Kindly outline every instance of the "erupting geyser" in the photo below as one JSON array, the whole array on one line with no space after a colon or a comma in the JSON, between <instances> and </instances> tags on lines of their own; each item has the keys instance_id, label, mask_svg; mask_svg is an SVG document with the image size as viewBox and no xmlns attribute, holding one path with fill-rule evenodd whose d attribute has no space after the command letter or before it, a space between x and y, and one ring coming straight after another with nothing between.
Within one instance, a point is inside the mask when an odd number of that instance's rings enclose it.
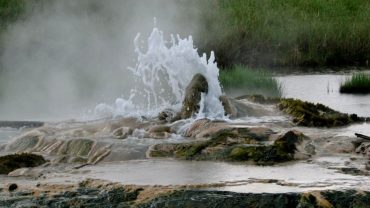
<instances>
[{"instance_id":1,"label":"erupting geyser","mask_svg":"<svg viewBox=\"0 0 370 208\"><path fill-rule=\"evenodd\" d=\"M161 111L168 108L179 112L184 96L186 87L190 82L194 75L198 73L204 75L208 83L208 93L203 95L200 105L200 111L197 117L206 117L212 119L217 119L224 118L224 109L219 99L222 93L218 78L219 73L213 52L210 55L208 61L206 54L199 56L196 48L194 48L192 37L181 39L178 34L176 39L172 34L170 42L165 41L162 31L154 28L147 42L147 51L143 52L139 44L140 34L137 35L134 41L135 51L138 55L136 68L129 68L133 75L135 83L128 98L117 98L114 106L103 104L99 104L95 109L95 113L99 116L115 116L119 115L126 116L145 116L152 117L157 115Z\"/></svg>"}]
</instances>

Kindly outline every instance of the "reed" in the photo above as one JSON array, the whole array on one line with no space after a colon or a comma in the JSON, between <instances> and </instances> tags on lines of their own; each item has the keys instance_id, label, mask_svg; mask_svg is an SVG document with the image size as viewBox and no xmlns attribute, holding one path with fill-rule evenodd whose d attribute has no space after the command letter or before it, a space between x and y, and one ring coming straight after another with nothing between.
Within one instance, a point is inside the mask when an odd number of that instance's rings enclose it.
<instances>
[{"instance_id":1,"label":"reed","mask_svg":"<svg viewBox=\"0 0 370 208\"><path fill-rule=\"evenodd\" d=\"M277 97L281 97L282 93L282 85L268 72L264 70L260 69L253 69L245 66L237 65L236 67L221 70L219 78L222 87L223 87L224 91L228 93L232 93L236 91L240 92L244 95L249 94L262 94L268 96Z\"/></svg>"},{"instance_id":2,"label":"reed","mask_svg":"<svg viewBox=\"0 0 370 208\"><path fill-rule=\"evenodd\" d=\"M313 0L213 0L218 2L218 8L212 18L216 20L216 25L211 32L206 33L204 50L215 50L219 65L227 67L237 64L252 66L308 66L312 67L327 66L338 66L355 65L368 66L370 57L370 23L369 19L370 9L370 0L337 0L333 1Z\"/></svg>"},{"instance_id":3,"label":"reed","mask_svg":"<svg viewBox=\"0 0 370 208\"><path fill-rule=\"evenodd\" d=\"M344 83L341 84L340 88L340 92L343 93L352 93L363 94L370 93L370 74L362 73L356 73L350 78L346 79Z\"/></svg>"}]
</instances>

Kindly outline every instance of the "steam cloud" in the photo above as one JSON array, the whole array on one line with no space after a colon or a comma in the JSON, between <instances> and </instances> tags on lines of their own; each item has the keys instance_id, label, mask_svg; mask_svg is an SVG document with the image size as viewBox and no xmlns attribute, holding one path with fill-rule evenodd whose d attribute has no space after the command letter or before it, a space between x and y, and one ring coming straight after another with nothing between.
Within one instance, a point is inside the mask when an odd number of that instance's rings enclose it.
<instances>
[{"instance_id":1,"label":"steam cloud","mask_svg":"<svg viewBox=\"0 0 370 208\"><path fill-rule=\"evenodd\" d=\"M135 66L136 58L134 51L133 40L138 32L142 33L142 37L146 37L153 28L153 17L157 18L157 26L167 33L180 34L181 36L196 35L200 32L198 25L202 17L199 1L137 0L65 0L46 3L42 6L34 8L27 16L9 27L5 37L5 47L1 56L0 91L0 120L12 119L49 120L56 120L80 117L100 102L111 102L117 97L127 95L133 83L127 66Z\"/></svg>"}]
</instances>

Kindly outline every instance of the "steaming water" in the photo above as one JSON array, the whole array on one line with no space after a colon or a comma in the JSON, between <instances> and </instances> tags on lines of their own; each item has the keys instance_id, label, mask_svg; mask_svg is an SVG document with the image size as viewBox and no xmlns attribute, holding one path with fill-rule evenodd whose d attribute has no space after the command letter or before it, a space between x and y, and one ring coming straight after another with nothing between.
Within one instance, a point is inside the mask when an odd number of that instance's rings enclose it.
<instances>
[{"instance_id":1,"label":"steaming water","mask_svg":"<svg viewBox=\"0 0 370 208\"><path fill-rule=\"evenodd\" d=\"M71 181L78 181L86 177L111 181L118 182L125 184L148 185L169 185L210 184L222 184L222 186L216 189L241 192L299 192L311 190L332 189L358 188L362 190L369 190L370 182L366 176L355 176L343 174L318 164L300 163L295 163L268 167L260 166L254 166L243 164L206 161L187 161L165 160L133 160L117 163L108 163L82 168L80 172L76 171L71 174L61 173L57 173L46 176L46 182L58 183L65 180L66 176ZM342 158L324 158L323 161L339 160ZM267 182L263 180L275 179L275 182Z\"/></svg>"},{"instance_id":2,"label":"steaming water","mask_svg":"<svg viewBox=\"0 0 370 208\"><path fill-rule=\"evenodd\" d=\"M3 144L7 143L10 139L20 133L20 131L16 129L10 128L0 128L0 147Z\"/></svg>"},{"instance_id":3,"label":"steaming water","mask_svg":"<svg viewBox=\"0 0 370 208\"><path fill-rule=\"evenodd\" d=\"M132 72L135 83L128 98L117 98L114 106L103 104L99 104L95 109L95 113L99 116L115 116L119 115L126 116L145 116L154 117L162 110L169 108L175 110L180 110L182 101L185 94L185 89L195 74L199 73L205 76L208 82L209 92L203 96L200 105L202 107L199 116L213 118L224 118L224 111L221 103L218 98L222 93L218 78L219 73L213 52L211 54L208 60L206 54L200 56L194 47L192 37L181 39L179 35L175 38L172 34L170 43L165 41L162 31L154 28L147 41L146 52L140 44L140 34L138 34L134 41L137 58L137 65L133 68L129 68Z\"/></svg>"}]
</instances>

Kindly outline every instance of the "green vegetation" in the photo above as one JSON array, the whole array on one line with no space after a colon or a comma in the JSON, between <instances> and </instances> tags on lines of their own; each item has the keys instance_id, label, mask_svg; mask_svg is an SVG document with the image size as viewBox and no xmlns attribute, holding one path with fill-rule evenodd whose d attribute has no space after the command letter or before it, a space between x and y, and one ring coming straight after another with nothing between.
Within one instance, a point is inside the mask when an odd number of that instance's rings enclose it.
<instances>
[{"instance_id":1,"label":"green vegetation","mask_svg":"<svg viewBox=\"0 0 370 208\"><path fill-rule=\"evenodd\" d=\"M259 139L256 140L248 134L248 130L239 132L234 129L224 129L214 135L212 135L210 139L206 141L200 141L183 144L170 143L164 144L159 144L155 145L150 149L149 154L152 157L171 157L188 160L208 160L231 161L249 161L259 165L271 165L277 163L294 160L294 155L297 150L296 145L302 142L307 137L300 132L290 131L276 139L273 144L260 143Z\"/></svg>"},{"instance_id":2,"label":"green vegetation","mask_svg":"<svg viewBox=\"0 0 370 208\"><path fill-rule=\"evenodd\" d=\"M210 32L205 33L208 37L202 37L205 44L201 48L206 51L214 50L219 64L224 67L239 64L251 66L330 66L357 65L367 66L370 58L370 23L369 19L370 9L370 1L366 0L212 0L218 2L216 11L211 16L215 21L215 26L207 26ZM205 23L210 24L210 20Z\"/></svg>"},{"instance_id":3,"label":"green vegetation","mask_svg":"<svg viewBox=\"0 0 370 208\"><path fill-rule=\"evenodd\" d=\"M343 83L341 84L340 88L340 92L343 93L370 93L370 74L362 73L357 73L352 76L352 77L348 79Z\"/></svg>"},{"instance_id":4,"label":"green vegetation","mask_svg":"<svg viewBox=\"0 0 370 208\"><path fill-rule=\"evenodd\" d=\"M2 30L11 23L15 21L24 11L26 1L24 0L0 0L0 26L1 30Z\"/></svg>"},{"instance_id":5,"label":"green vegetation","mask_svg":"<svg viewBox=\"0 0 370 208\"><path fill-rule=\"evenodd\" d=\"M220 77L219 75L220 82L222 86L226 92L231 92L237 90L241 91L245 94L263 94L269 96L276 97L280 97L282 94L282 87L280 83L274 78L273 78L271 74L266 71L258 69L253 69L248 67L244 67L239 65L229 69L225 69L220 71Z\"/></svg>"},{"instance_id":6,"label":"green vegetation","mask_svg":"<svg viewBox=\"0 0 370 208\"><path fill-rule=\"evenodd\" d=\"M15 154L3 156L0 157L0 174L7 174L12 171L20 168L27 167L36 167L41 165L47 162L42 156L28 153L23 153L19 154Z\"/></svg>"},{"instance_id":7,"label":"green vegetation","mask_svg":"<svg viewBox=\"0 0 370 208\"><path fill-rule=\"evenodd\" d=\"M352 114L350 115L341 113L321 104L316 104L295 99L281 99L278 105L279 109L293 117L293 122L300 126L317 127L335 127L348 125L352 123L360 122L364 122L366 119L362 117L358 117L357 114Z\"/></svg>"},{"instance_id":8,"label":"green vegetation","mask_svg":"<svg viewBox=\"0 0 370 208\"><path fill-rule=\"evenodd\" d=\"M319 66L352 66L356 65L368 66L370 57L370 23L369 19L370 9L370 1L366 0L200 0L183 2L185 7L194 4L201 9L201 30L195 36L197 45L201 52L215 51L218 64L225 68L241 64L252 67L261 66L308 66L312 67ZM43 0L0 0L0 34L10 24L19 18L25 11L25 4L41 6L51 1Z\"/></svg>"}]
</instances>

